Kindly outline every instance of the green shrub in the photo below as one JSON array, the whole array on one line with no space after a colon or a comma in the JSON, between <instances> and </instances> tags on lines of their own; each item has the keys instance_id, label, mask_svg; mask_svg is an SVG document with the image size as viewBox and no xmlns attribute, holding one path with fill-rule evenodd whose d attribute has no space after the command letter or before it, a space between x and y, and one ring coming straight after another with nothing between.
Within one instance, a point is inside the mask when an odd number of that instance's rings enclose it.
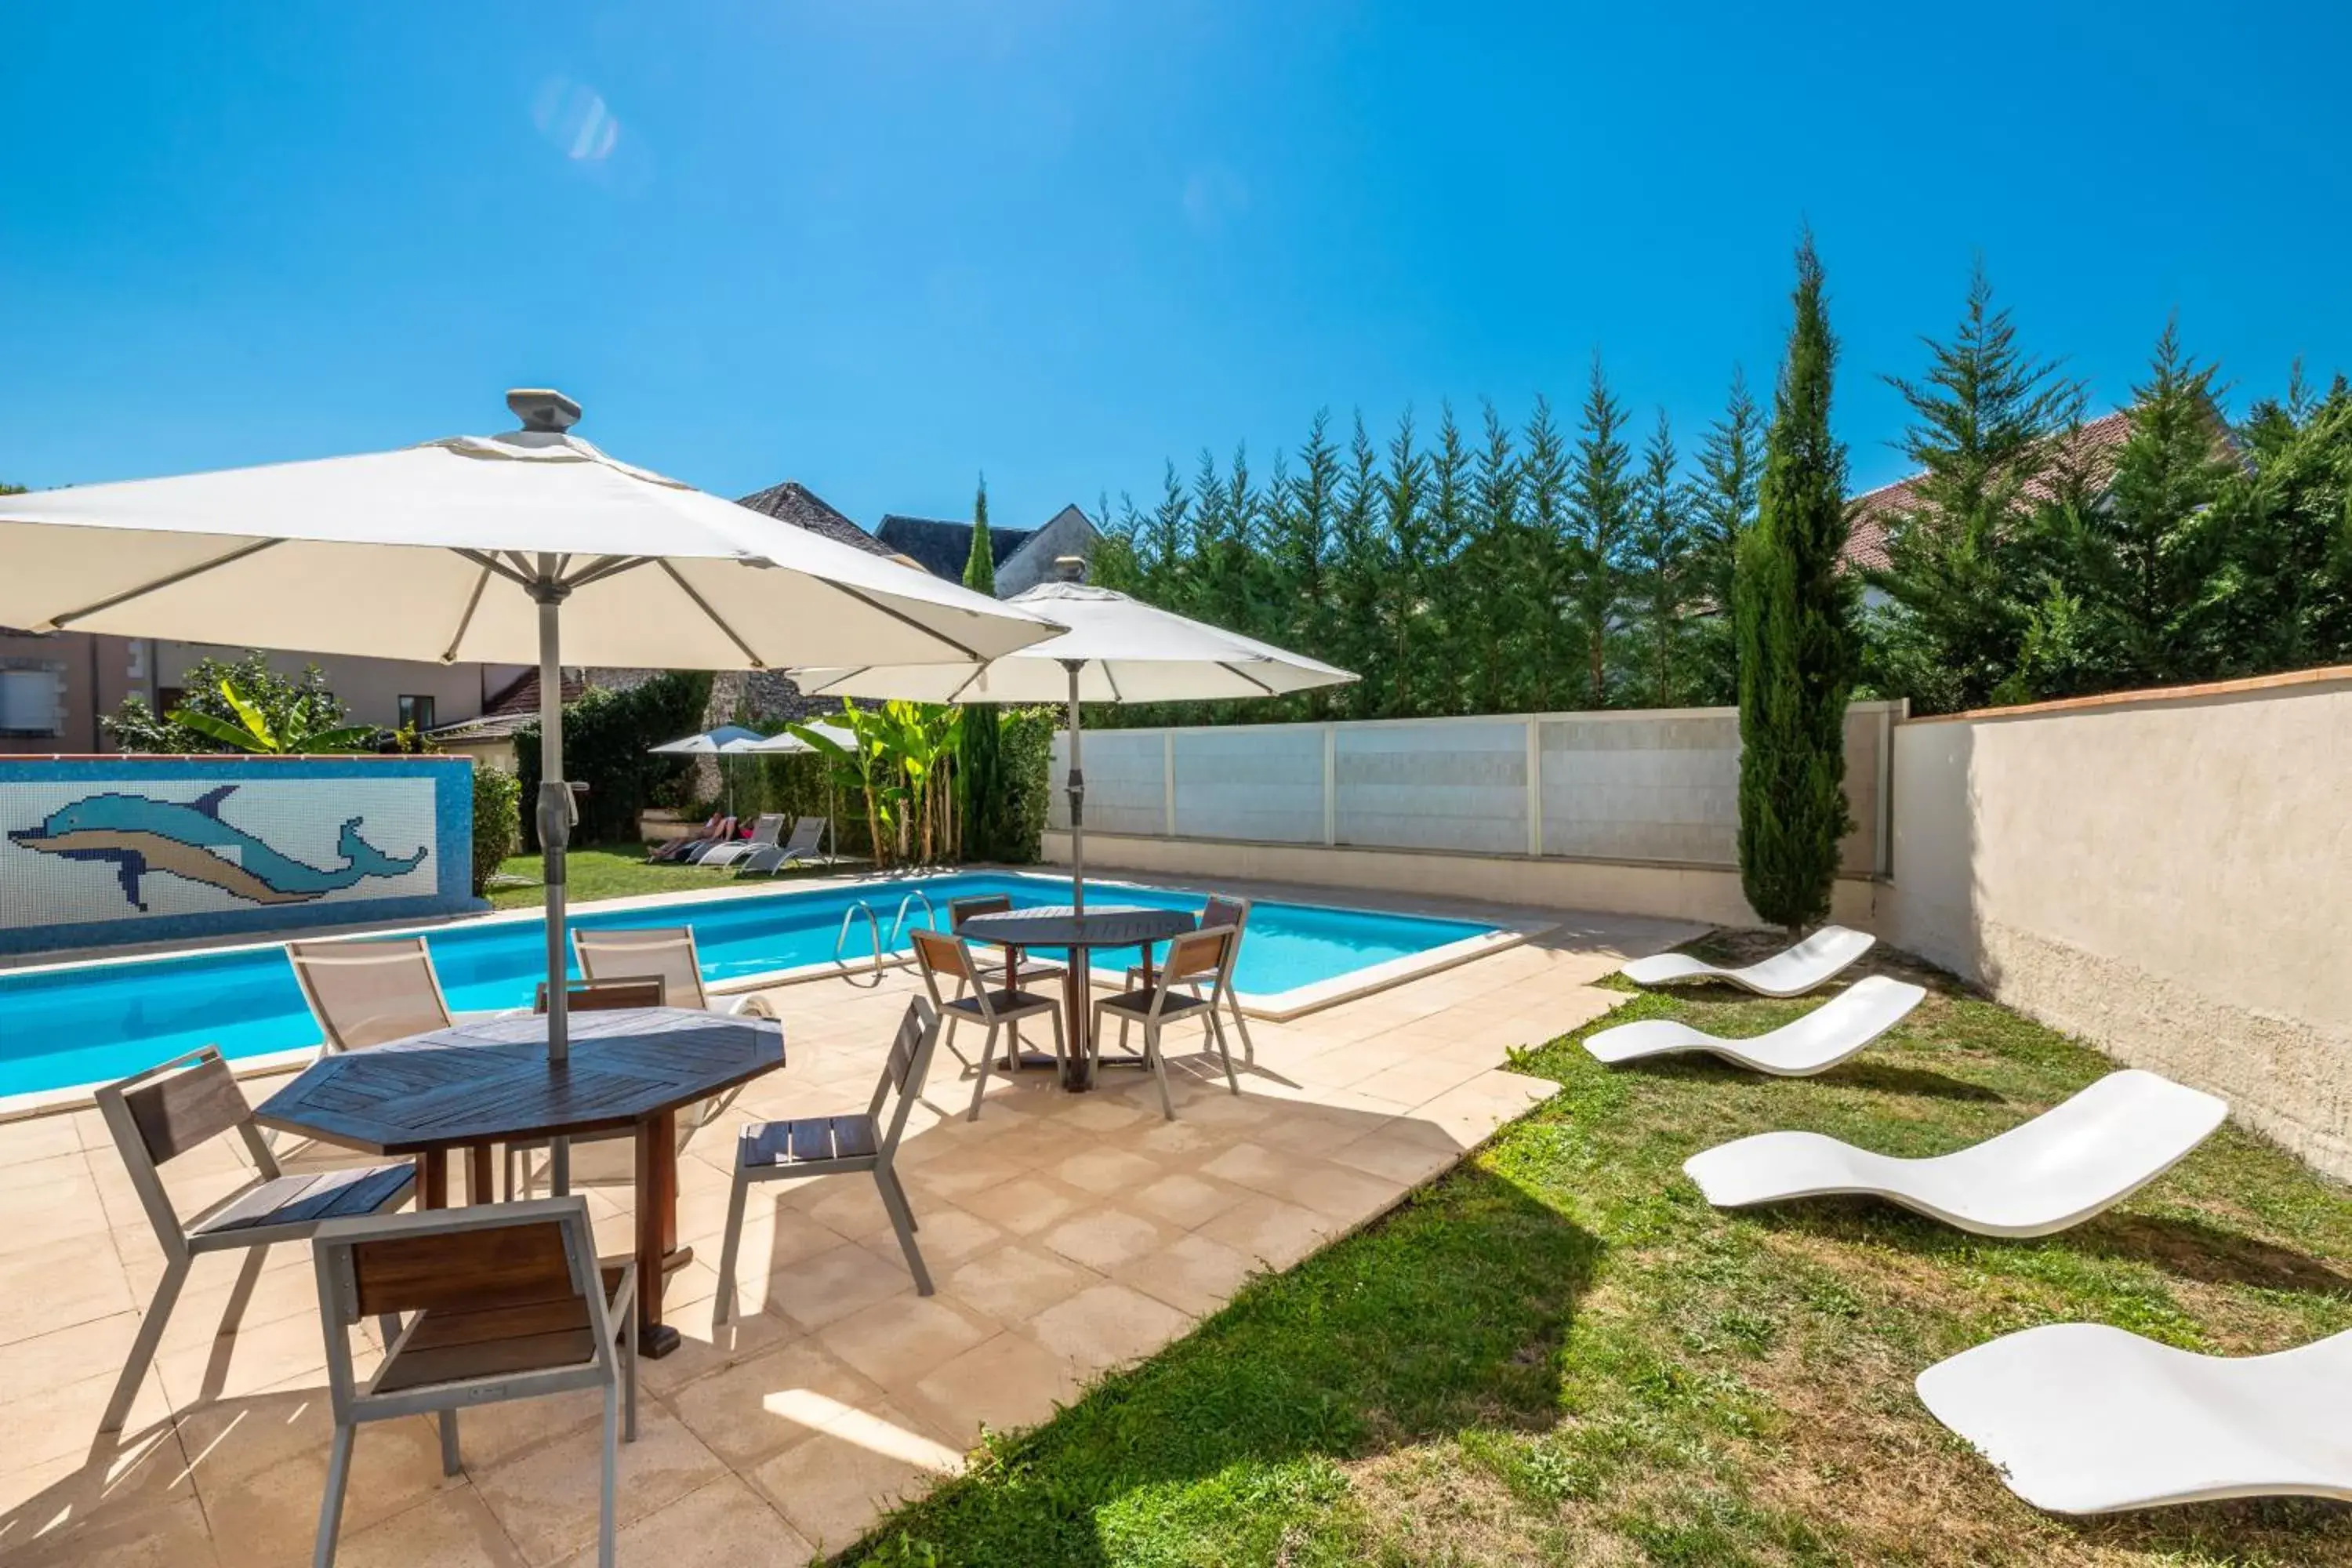
<instances>
[{"instance_id":1,"label":"green shrub","mask_svg":"<svg viewBox=\"0 0 2352 1568\"><path fill-rule=\"evenodd\" d=\"M649 748L700 730L712 680L709 672L667 672L620 693L592 687L564 709L564 771L569 782L587 786L580 800L575 841L585 843L636 842L638 813L650 805L677 803L679 780L692 768L695 759L649 754ZM520 730L515 738L523 799L536 801L540 777L540 731L536 723ZM525 845L536 849L536 823L525 818Z\"/></svg>"},{"instance_id":2,"label":"green shrub","mask_svg":"<svg viewBox=\"0 0 2352 1568\"><path fill-rule=\"evenodd\" d=\"M521 785L518 777L478 760L472 763L473 827L472 890L476 898L485 895L488 879L507 858L519 852L522 840L520 811Z\"/></svg>"},{"instance_id":3,"label":"green shrub","mask_svg":"<svg viewBox=\"0 0 2352 1568\"><path fill-rule=\"evenodd\" d=\"M1066 714L1061 707L1046 706L1002 710L999 742L999 785L1003 802L998 826L1002 833L993 847L995 858L1010 864L1034 864L1042 857L1042 834L1047 823L1050 805L1052 739Z\"/></svg>"}]
</instances>

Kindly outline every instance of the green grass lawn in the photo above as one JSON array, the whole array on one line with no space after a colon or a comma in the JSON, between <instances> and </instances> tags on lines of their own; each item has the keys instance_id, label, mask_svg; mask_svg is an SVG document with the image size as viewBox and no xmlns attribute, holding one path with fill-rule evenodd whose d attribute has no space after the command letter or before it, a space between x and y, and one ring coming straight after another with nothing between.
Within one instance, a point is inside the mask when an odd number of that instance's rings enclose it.
<instances>
[{"instance_id":1,"label":"green grass lawn","mask_svg":"<svg viewBox=\"0 0 2352 1568\"><path fill-rule=\"evenodd\" d=\"M565 858L570 903L684 891L702 891L735 886L739 880L731 869L705 869L689 865L647 863L642 845L619 847L582 847L572 849ZM544 901L539 880L543 873L541 858L534 854L509 858L500 866L501 876L529 879L530 886L492 886L487 896L496 909L537 908ZM749 880L762 884L837 872L839 868L819 866L792 868L772 878L763 873Z\"/></svg>"},{"instance_id":2,"label":"green grass lawn","mask_svg":"<svg viewBox=\"0 0 2352 1568\"><path fill-rule=\"evenodd\" d=\"M2057 1237L2024 1242L1975 1239L1887 1205L1841 1199L1735 1216L1710 1210L1678 1168L1697 1149L1775 1126L1815 1129L1906 1156L1946 1152L2016 1124L2109 1069L2097 1054L1893 959L1874 967L1927 981L1933 994L1904 1025L1855 1060L1810 1082L1761 1079L1709 1061L1610 1071L1565 1037L1521 1055L1518 1068L1559 1081L1564 1090L1382 1221L1244 1294L1159 1357L1106 1381L1040 1429L986 1444L966 1475L895 1516L839 1562L867 1564L1144 1565L1768 1564L2352 1563L2352 1508L2306 1501L2232 1502L2072 1522L2030 1510L1917 1404L1911 1379L1928 1363L2011 1330L2062 1320L2105 1321L2183 1347L2235 1354L2276 1350L2352 1326L2352 1215L2342 1190L2233 1126L2126 1205ZM1677 997L1642 995L1594 1026L1675 1016L1723 1035L1760 1033L1808 1008L1709 986Z\"/></svg>"}]
</instances>

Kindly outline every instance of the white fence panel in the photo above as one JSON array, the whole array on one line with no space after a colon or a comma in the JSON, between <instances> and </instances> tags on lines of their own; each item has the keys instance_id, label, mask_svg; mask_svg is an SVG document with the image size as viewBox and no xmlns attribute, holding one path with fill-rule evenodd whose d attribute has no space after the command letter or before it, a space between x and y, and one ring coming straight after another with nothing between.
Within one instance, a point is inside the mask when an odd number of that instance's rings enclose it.
<instances>
[{"instance_id":1,"label":"white fence panel","mask_svg":"<svg viewBox=\"0 0 2352 1568\"><path fill-rule=\"evenodd\" d=\"M1322 843L1325 830L1324 730L1318 725L1181 729L1172 731L1176 835L1180 837L1245 839L1286 843Z\"/></svg>"},{"instance_id":2,"label":"white fence panel","mask_svg":"<svg viewBox=\"0 0 2352 1568\"><path fill-rule=\"evenodd\" d=\"M1553 856L1664 861L1716 866L1735 864L1739 742L1736 714L1723 711L1612 717L1569 716L1540 721L1541 853Z\"/></svg>"},{"instance_id":3,"label":"white fence panel","mask_svg":"<svg viewBox=\"0 0 2352 1568\"><path fill-rule=\"evenodd\" d=\"M1096 731L1084 736L1084 762L1087 827L1107 832L1158 836L1165 831L1164 743L1161 731ZM1068 758L1066 731L1057 731L1054 741L1050 824L1058 830L1069 827L1066 785Z\"/></svg>"},{"instance_id":4,"label":"white fence panel","mask_svg":"<svg viewBox=\"0 0 2352 1568\"><path fill-rule=\"evenodd\" d=\"M1528 790L1525 721L1519 720L1347 724L1338 729L1336 747L1336 838L1344 845L1503 854L1527 853Z\"/></svg>"}]
</instances>

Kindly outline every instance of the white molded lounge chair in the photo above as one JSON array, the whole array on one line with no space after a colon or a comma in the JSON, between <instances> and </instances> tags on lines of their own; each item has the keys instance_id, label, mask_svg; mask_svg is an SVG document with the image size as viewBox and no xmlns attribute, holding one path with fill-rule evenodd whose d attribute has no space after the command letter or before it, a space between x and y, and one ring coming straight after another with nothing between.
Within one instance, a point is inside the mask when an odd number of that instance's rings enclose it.
<instances>
[{"instance_id":1,"label":"white molded lounge chair","mask_svg":"<svg viewBox=\"0 0 2352 1568\"><path fill-rule=\"evenodd\" d=\"M1762 1036L1742 1039L1723 1039L1669 1019L1641 1020L1599 1032L1585 1040L1586 1048L1597 1060L1612 1065L1639 1058L1693 1051L1711 1052L1744 1067L1776 1076L1801 1077L1820 1073L1857 1053L1910 1013L1927 994L1922 986L1872 974L1801 1017Z\"/></svg>"},{"instance_id":2,"label":"white molded lounge chair","mask_svg":"<svg viewBox=\"0 0 2352 1568\"><path fill-rule=\"evenodd\" d=\"M1937 1419L1979 1449L2021 1500L2053 1512L2081 1514L2258 1496L2299 1495L2352 1500L2352 1447L2343 1415L2352 1400L2352 1331L2289 1351L2245 1358L2211 1357L2175 1349L2109 1326L2069 1322L2007 1335L1933 1365L1916 1377L1918 1396Z\"/></svg>"},{"instance_id":3,"label":"white molded lounge chair","mask_svg":"<svg viewBox=\"0 0 2352 1568\"><path fill-rule=\"evenodd\" d=\"M1978 1235L2033 1237L2063 1230L2116 1204L2173 1166L2219 1127L2228 1113L2225 1101L2144 1070L2114 1071L2039 1117L1979 1144L1937 1158L1906 1159L1880 1155L1811 1131L1774 1131L1740 1139L1693 1156L1683 1167L1717 1207L1738 1207L1820 1195L1854 1194L1880 1196Z\"/></svg>"},{"instance_id":4,"label":"white molded lounge chair","mask_svg":"<svg viewBox=\"0 0 2352 1568\"><path fill-rule=\"evenodd\" d=\"M1768 996L1789 999L1809 992L1847 968L1876 942L1874 934L1827 925L1787 950L1751 965L1734 969L1721 968L1687 954L1670 952L1635 960L1622 967L1626 977L1645 987L1690 979L1718 979Z\"/></svg>"}]
</instances>

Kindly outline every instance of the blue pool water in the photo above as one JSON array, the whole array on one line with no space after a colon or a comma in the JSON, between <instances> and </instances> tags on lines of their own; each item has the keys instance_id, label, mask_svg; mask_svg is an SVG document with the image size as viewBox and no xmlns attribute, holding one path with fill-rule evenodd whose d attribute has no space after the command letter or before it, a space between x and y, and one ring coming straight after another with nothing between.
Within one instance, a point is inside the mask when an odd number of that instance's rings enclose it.
<instances>
[{"instance_id":1,"label":"blue pool water","mask_svg":"<svg viewBox=\"0 0 2352 1568\"><path fill-rule=\"evenodd\" d=\"M267 948L103 963L38 973L0 973L0 1096L110 1080L205 1044L216 1045L232 1058L313 1046L320 1037L281 951ZM707 982L830 962L845 910L862 899L876 909L887 951L905 951L908 940L889 941L893 917L908 884L878 884L685 901L624 911L580 913L573 923L593 927L693 926ZM1284 992L1480 934L1493 928L1474 922L1277 902L1255 903L1236 973L1237 989L1253 994ZM451 1007L459 1011L529 1005L543 963L543 925L534 920L457 925L429 931L428 943ZM950 897L1009 893L1018 908L1067 902L1067 879L1005 873L971 873L924 879L919 885L942 916ZM1200 895L1160 889L1089 885L1090 901L1198 910ZM869 951L862 918L846 951L859 956ZM910 924L924 918L919 904L909 910Z\"/></svg>"}]
</instances>

